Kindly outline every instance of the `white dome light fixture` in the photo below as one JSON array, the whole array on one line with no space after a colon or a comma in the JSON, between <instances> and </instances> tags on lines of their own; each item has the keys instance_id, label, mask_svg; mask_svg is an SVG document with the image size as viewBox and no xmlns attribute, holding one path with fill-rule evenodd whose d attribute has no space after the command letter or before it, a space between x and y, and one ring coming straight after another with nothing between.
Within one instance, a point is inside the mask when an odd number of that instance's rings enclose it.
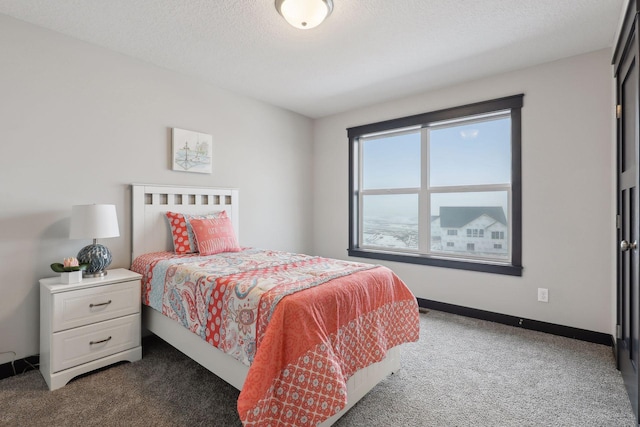
<instances>
[{"instance_id":1,"label":"white dome light fixture","mask_svg":"<svg viewBox=\"0 0 640 427\"><path fill-rule=\"evenodd\" d=\"M277 10L289 24L298 29L311 29L321 24L331 13L333 9L333 0L275 0L275 6Z\"/></svg>"}]
</instances>

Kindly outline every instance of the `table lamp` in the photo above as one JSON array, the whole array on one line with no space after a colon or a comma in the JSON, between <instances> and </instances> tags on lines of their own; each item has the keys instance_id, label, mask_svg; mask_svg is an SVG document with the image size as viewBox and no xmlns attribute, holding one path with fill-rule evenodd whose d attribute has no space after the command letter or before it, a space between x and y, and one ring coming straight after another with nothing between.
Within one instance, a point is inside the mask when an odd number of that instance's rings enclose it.
<instances>
[{"instance_id":1,"label":"table lamp","mask_svg":"<svg viewBox=\"0 0 640 427\"><path fill-rule=\"evenodd\" d=\"M89 238L93 239L93 243L81 249L77 256L79 263L88 265L87 269L83 272L83 277L101 277L107 274L106 268L111 264L112 256L108 248L96 242L98 238L104 238L119 237L119 232L118 223L115 205L99 204L93 204L91 205L76 205L72 206L70 233L70 239L84 239Z\"/></svg>"}]
</instances>

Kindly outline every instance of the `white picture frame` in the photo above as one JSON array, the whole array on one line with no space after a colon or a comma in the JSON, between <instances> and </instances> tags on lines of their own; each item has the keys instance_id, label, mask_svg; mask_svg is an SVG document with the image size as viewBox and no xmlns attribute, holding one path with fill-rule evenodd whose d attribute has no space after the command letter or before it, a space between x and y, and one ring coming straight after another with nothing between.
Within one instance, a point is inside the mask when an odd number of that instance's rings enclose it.
<instances>
[{"instance_id":1,"label":"white picture frame","mask_svg":"<svg viewBox=\"0 0 640 427\"><path fill-rule=\"evenodd\" d=\"M172 170L177 171L212 174L212 135L176 128L172 128Z\"/></svg>"}]
</instances>

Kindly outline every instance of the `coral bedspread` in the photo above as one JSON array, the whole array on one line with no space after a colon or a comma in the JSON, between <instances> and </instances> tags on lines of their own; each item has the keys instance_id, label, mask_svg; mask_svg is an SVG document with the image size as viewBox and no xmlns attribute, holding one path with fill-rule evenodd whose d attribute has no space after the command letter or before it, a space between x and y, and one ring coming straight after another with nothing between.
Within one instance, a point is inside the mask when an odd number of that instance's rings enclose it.
<instances>
[{"instance_id":1,"label":"coral bedspread","mask_svg":"<svg viewBox=\"0 0 640 427\"><path fill-rule=\"evenodd\" d=\"M177 255L167 252L142 255L134 261L132 269L143 275L143 302L179 322L206 341L249 366L248 374L238 400L238 411L244 426L317 425L346 406L346 380L357 371L383 359L388 349L400 344L417 340L419 332L418 310L415 297L401 280L390 270L385 267L275 251L246 249L236 253L225 253L212 256Z\"/></svg>"}]
</instances>

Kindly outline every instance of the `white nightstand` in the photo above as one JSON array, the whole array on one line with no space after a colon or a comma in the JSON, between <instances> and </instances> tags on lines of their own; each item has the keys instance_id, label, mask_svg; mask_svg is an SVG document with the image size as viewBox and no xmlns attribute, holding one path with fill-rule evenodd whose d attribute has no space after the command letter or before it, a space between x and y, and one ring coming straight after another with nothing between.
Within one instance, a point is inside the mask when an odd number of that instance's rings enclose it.
<instances>
[{"instance_id":1,"label":"white nightstand","mask_svg":"<svg viewBox=\"0 0 640 427\"><path fill-rule=\"evenodd\" d=\"M103 278L84 278L80 283L62 284L59 277L40 279L40 370L51 391L63 386L73 378L81 374L121 361L136 361L142 358L140 305L141 289L141 275L125 269L111 269Z\"/></svg>"}]
</instances>

